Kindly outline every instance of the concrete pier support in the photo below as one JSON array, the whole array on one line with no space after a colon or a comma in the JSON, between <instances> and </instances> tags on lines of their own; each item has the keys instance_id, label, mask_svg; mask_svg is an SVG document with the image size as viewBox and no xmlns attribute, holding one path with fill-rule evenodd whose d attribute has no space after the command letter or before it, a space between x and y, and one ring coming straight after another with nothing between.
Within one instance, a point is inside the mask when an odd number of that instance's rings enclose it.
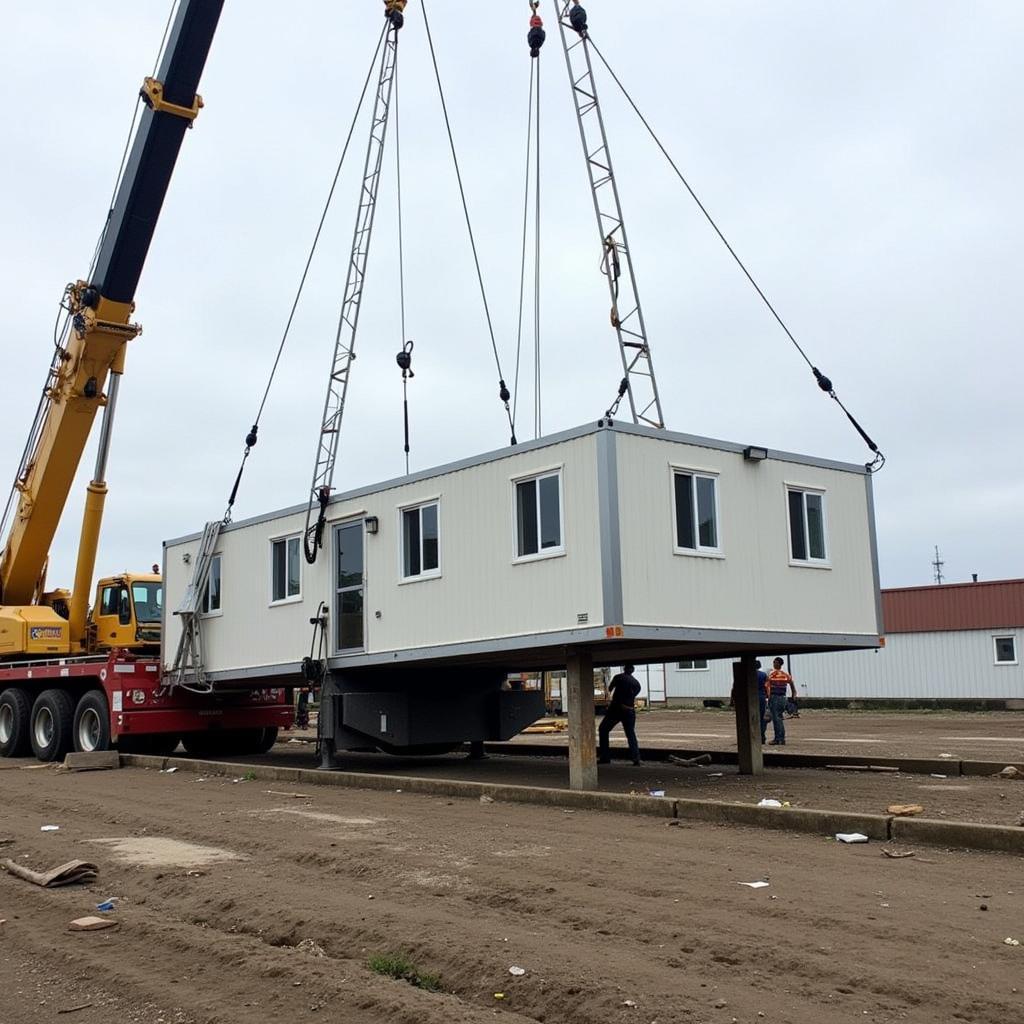
<instances>
[{"instance_id":1,"label":"concrete pier support","mask_svg":"<svg viewBox=\"0 0 1024 1024\"><path fill-rule=\"evenodd\" d=\"M764 773L763 751L761 741L760 707L757 691L757 671L754 656L745 654L733 667L734 684L733 691L736 719L739 775L760 775Z\"/></svg>"},{"instance_id":2,"label":"concrete pier support","mask_svg":"<svg viewBox=\"0 0 1024 1024\"><path fill-rule=\"evenodd\" d=\"M570 788L574 790L595 790L598 784L593 673L592 658L589 652L573 652L569 653L567 661L567 706L569 725L569 752Z\"/></svg>"}]
</instances>

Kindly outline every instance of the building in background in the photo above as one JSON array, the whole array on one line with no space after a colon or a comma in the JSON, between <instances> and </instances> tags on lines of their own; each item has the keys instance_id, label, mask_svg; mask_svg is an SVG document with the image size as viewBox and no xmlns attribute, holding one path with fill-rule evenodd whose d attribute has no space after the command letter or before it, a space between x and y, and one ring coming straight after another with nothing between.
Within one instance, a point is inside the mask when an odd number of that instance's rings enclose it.
<instances>
[{"instance_id":1,"label":"building in background","mask_svg":"<svg viewBox=\"0 0 1024 1024\"><path fill-rule=\"evenodd\" d=\"M885 646L877 650L794 656L787 660L802 697L825 700L962 701L1008 701L1010 706L1024 707L1024 579L882 590ZM728 701L732 683L731 662L698 659L665 665L663 684L661 666L650 666L652 703L657 704L663 688L666 700L673 703L711 699ZM766 651L761 659L767 668L773 655L786 652Z\"/></svg>"}]
</instances>

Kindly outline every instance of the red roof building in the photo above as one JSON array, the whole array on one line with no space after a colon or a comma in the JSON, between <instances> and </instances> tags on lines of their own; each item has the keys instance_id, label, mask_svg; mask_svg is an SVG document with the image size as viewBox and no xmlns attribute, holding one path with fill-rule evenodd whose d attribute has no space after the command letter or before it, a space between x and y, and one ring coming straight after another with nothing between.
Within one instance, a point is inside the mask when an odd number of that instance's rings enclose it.
<instances>
[{"instance_id":1,"label":"red roof building","mask_svg":"<svg viewBox=\"0 0 1024 1024\"><path fill-rule=\"evenodd\" d=\"M1024 579L940 585L882 590L884 630L886 634L1024 628Z\"/></svg>"}]
</instances>

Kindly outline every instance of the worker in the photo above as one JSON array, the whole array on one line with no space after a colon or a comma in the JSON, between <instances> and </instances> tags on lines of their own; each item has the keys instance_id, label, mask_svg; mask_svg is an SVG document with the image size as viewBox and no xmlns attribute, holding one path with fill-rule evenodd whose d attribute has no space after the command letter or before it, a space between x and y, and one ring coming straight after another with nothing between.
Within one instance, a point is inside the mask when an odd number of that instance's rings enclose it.
<instances>
[{"instance_id":1,"label":"worker","mask_svg":"<svg viewBox=\"0 0 1024 1024\"><path fill-rule=\"evenodd\" d=\"M599 764L610 764L609 741L610 730L617 724L622 724L628 743L632 763L636 766L640 765L639 748L635 728L636 721L635 700L642 688L633 674L635 669L634 664L625 664L624 672L615 676L609 686L610 702L599 729L600 743Z\"/></svg>"},{"instance_id":2,"label":"worker","mask_svg":"<svg viewBox=\"0 0 1024 1024\"><path fill-rule=\"evenodd\" d=\"M792 676L783 669L784 662L781 657L776 657L773 662L773 670L768 675L767 679L769 691L768 705L773 727L773 738L769 745L786 745L786 733L783 715L787 707L787 691L791 692L793 700L797 697L796 688Z\"/></svg>"},{"instance_id":3,"label":"worker","mask_svg":"<svg viewBox=\"0 0 1024 1024\"><path fill-rule=\"evenodd\" d=\"M761 663L758 659L755 663L757 680L760 732L762 746L766 741L766 735L768 715L768 700L769 694L767 673L763 672Z\"/></svg>"}]
</instances>

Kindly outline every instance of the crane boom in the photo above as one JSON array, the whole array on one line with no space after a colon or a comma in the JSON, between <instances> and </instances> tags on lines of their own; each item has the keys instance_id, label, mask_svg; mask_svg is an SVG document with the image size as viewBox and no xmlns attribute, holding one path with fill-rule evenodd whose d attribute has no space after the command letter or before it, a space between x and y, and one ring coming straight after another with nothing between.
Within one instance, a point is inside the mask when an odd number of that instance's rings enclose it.
<instances>
[{"instance_id":1,"label":"crane boom","mask_svg":"<svg viewBox=\"0 0 1024 1024\"><path fill-rule=\"evenodd\" d=\"M62 303L70 317L70 330L57 347L40 405L12 490L10 529L0 560L0 602L5 606L33 605L41 600L48 554L98 411L104 409L104 422L94 478L89 486L70 612L72 643L82 639L106 487L104 478L119 376L123 373L127 343L142 331L131 320L136 289L184 136L203 104L196 92L223 6L223 0L181 0L156 77L145 80L140 94L145 107L107 220L89 279L68 286Z\"/></svg>"}]
</instances>

